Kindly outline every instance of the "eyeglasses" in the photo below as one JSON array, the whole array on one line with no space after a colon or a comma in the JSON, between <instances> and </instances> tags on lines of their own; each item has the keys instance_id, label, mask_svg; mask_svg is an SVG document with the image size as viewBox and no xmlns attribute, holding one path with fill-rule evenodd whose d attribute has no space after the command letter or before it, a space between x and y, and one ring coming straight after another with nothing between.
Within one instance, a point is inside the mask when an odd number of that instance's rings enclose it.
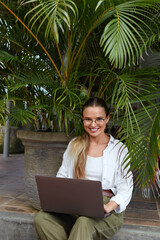
<instances>
[{"instance_id":1,"label":"eyeglasses","mask_svg":"<svg viewBox=\"0 0 160 240\"><path fill-rule=\"evenodd\" d=\"M94 120L93 120L89 118L84 118L86 119L82 119L82 120L85 125L89 125L94 122L97 124L103 124L103 123L105 119L103 118L98 118Z\"/></svg>"}]
</instances>

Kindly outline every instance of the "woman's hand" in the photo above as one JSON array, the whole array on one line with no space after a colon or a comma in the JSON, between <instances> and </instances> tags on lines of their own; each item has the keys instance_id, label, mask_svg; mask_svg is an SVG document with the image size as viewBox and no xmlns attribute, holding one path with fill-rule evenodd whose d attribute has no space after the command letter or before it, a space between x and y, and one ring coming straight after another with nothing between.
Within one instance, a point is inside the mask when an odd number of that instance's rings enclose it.
<instances>
[{"instance_id":1,"label":"woman's hand","mask_svg":"<svg viewBox=\"0 0 160 240\"><path fill-rule=\"evenodd\" d=\"M119 205L114 201L111 201L106 204L104 204L104 211L107 213L109 213L116 209Z\"/></svg>"}]
</instances>

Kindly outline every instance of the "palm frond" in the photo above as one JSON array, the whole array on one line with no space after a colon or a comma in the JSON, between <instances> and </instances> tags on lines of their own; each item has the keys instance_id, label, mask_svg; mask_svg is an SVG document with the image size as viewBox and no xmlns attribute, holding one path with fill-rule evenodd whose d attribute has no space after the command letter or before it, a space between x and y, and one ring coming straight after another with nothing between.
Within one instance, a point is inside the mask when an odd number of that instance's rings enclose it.
<instances>
[{"instance_id":1,"label":"palm frond","mask_svg":"<svg viewBox=\"0 0 160 240\"><path fill-rule=\"evenodd\" d=\"M139 109L135 112L136 118L140 124L140 131L137 130L135 121L134 124L135 128L133 133L126 137L127 131L127 127L125 123L123 125L123 129L121 133L120 133L127 146L129 149L129 155L131 167L134 173L135 185L142 188L146 188L151 187L152 190L156 192L158 190L157 186L156 172L158 169L158 159L160 156L160 151L158 143L158 139L160 126L160 105L159 103L155 106L150 106L146 108L152 118L151 120L148 115L144 109Z\"/></svg>"},{"instance_id":2,"label":"palm frond","mask_svg":"<svg viewBox=\"0 0 160 240\"><path fill-rule=\"evenodd\" d=\"M64 29L63 25L66 25L69 29L71 25L71 23L69 11L73 13L76 18L78 14L78 10L75 4L72 0L68 0L64 2L63 0L58 1L56 0L49 0L41 1L39 4L39 1L35 0L29 0L31 1L25 0L27 1L22 1L24 5L25 4L34 3L35 5L27 14L26 16L33 13L33 14L29 22L30 25L32 21L31 30L36 23L36 22L40 20L40 24L37 30L38 33L43 24L47 21L45 34L46 38L54 36L55 39L58 44L59 40L59 27L63 33ZM43 20L40 19L44 18L43 19Z\"/></svg>"},{"instance_id":3,"label":"palm frond","mask_svg":"<svg viewBox=\"0 0 160 240\"><path fill-rule=\"evenodd\" d=\"M134 108L138 108L137 107L138 102L143 108L147 110L145 107L148 101L149 106L150 105L154 105L153 100L155 101L158 93L157 86L159 79L159 73L155 70L152 67L152 70L148 68L149 69L141 69L136 72L135 70L133 74L129 73L130 74L126 73L119 76L117 74L117 81L116 81L112 97L111 106L111 107L115 106L114 113L118 120L119 113L123 115L125 121L130 122L132 126L131 120L129 120L132 115L134 116ZM139 128L138 124L136 128Z\"/></svg>"},{"instance_id":4,"label":"palm frond","mask_svg":"<svg viewBox=\"0 0 160 240\"><path fill-rule=\"evenodd\" d=\"M146 4L144 7L144 1L136 1L128 1L115 7L112 11L112 17L114 13L114 17L107 23L101 38L100 44L103 48L104 54L110 58L111 64L118 68L126 67L129 64L136 64L141 56L144 49L145 51L147 47L147 43L152 42L156 39L153 36L153 24L159 32L158 22L159 23L158 17L155 22L154 16L156 13L151 11L151 9L155 10L156 7L154 3L159 1L154 1L149 3L146 0ZM108 13L104 14L107 15Z\"/></svg>"}]
</instances>

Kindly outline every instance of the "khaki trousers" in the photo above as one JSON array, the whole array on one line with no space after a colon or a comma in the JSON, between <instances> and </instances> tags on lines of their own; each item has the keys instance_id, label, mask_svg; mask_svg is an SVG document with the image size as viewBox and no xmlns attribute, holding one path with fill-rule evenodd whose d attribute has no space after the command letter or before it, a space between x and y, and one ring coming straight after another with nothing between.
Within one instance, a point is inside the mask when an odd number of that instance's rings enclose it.
<instances>
[{"instance_id":1,"label":"khaki trousers","mask_svg":"<svg viewBox=\"0 0 160 240\"><path fill-rule=\"evenodd\" d=\"M111 239L115 235L122 225L123 223L124 212L117 215L114 211L111 215L103 219L89 218L89 217L64 214L54 213L54 214L41 211L35 216L34 222L37 234L40 240L96 240L104 240ZM109 198L104 196L104 203L107 203L109 200Z\"/></svg>"}]
</instances>

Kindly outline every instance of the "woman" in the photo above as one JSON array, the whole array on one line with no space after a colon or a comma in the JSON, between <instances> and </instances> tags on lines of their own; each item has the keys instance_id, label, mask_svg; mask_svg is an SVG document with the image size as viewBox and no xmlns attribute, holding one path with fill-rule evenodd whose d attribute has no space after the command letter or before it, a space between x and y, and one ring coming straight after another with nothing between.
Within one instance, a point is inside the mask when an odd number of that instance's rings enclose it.
<instances>
[{"instance_id":1,"label":"woman","mask_svg":"<svg viewBox=\"0 0 160 240\"><path fill-rule=\"evenodd\" d=\"M109 216L103 219L96 219L83 216L73 216L65 214L51 214L40 211L35 218L35 225L38 235L41 240L67 240L65 239L74 240L108 239L113 237L123 224L123 220L124 212L131 199L133 186L132 178L132 174L128 172L128 166L126 169L123 163L127 152L127 150L122 143L112 137L112 136L105 133L107 123L109 122L110 116L105 101L99 98L91 98L84 104L82 112L82 119L85 132L82 136L77 137L70 142L64 154L62 165L57 173L57 177L72 178L83 178L91 180L98 180L102 182L103 193L104 197L104 211L111 214Z\"/></svg>"}]
</instances>

